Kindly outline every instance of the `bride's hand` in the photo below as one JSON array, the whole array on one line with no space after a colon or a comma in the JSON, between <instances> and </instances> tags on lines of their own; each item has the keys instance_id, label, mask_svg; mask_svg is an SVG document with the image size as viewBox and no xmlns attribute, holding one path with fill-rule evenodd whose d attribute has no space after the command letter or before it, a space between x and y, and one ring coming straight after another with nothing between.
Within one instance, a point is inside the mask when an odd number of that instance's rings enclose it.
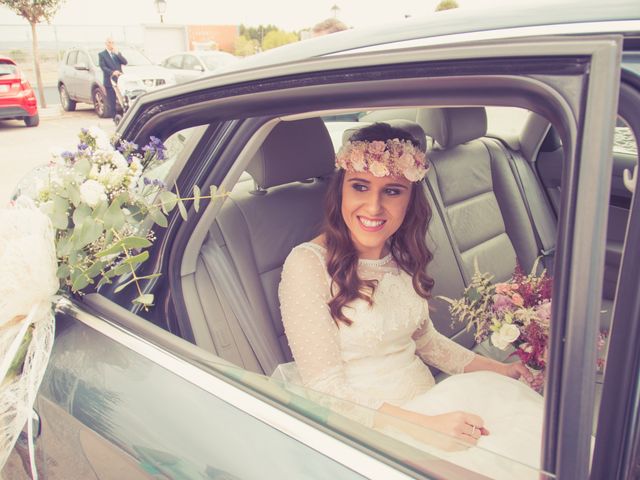
<instances>
[{"instance_id":1,"label":"bride's hand","mask_svg":"<svg viewBox=\"0 0 640 480\"><path fill-rule=\"evenodd\" d=\"M478 440L482 436L489 435L489 431L484 427L484 422L482 418L473 414L461 411L456 411L443 414L431 416L420 416L419 424L424 427L442 433L471 445L476 445Z\"/></svg>"},{"instance_id":2,"label":"bride's hand","mask_svg":"<svg viewBox=\"0 0 640 480\"><path fill-rule=\"evenodd\" d=\"M519 361L514 363L502 364L502 369L501 373L506 376L516 379L522 377L530 384L534 379L532 374L522 362Z\"/></svg>"}]
</instances>

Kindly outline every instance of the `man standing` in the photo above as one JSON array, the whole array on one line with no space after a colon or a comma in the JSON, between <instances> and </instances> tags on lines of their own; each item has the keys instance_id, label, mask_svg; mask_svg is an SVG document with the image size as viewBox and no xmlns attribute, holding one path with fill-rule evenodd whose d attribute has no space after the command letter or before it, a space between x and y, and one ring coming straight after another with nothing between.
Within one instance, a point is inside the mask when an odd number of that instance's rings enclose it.
<instances>
[{"instance_id":1,"label":"man standing","mask_svg":"<svg viewBox=\"0 0 640 480\"><path fill-rule=\"evenodd\" d=\"M110 81L112 76L117 79L122 73L122 65L126 65L127 61L123 55L119 53L116 47L113 38L109 37L105 40L106 49L99 53L99 65L102 70L104 75L103 82L106 91L107 99L105 111L105 117L113 118L116 112L116 99L115 92Z\"/></svg>"}]
</instances>

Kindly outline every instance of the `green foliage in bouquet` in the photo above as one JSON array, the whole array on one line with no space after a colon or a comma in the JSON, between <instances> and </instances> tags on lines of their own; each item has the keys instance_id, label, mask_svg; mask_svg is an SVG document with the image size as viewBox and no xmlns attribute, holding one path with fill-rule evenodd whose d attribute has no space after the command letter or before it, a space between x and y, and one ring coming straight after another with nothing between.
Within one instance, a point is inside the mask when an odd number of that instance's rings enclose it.
<instances>
[{"instance_id":1,"label":"green foliage in bouquet","mask_svg":"<svg viewBox=\"0 0 640 480\"><path fill-rule=\"evenodd\" d=\"M116 294L132 283L136 284L138 295L133 301L147 309L154 301L153 295L143 293L139 281L155 278L161 274L137 276L138 267L149 258L148 249L156 238L151 227L155 224L165 228L168 224L167 216L176 206L185 221L188 214L184 202L193 201L196 212L201 200L220 197L214 185L205 197L196 186L192 197L184 198L166 188L162 181L145 177L145 173L157 167L166 160L166 148L159 139L152 137L150 143L139 150L137 145L122 140L115 149L106 134L97 128L81 129L77 150L57 153L49 164L46 178L36 188L36 205L50 218L56 233L56 249L59 267L57 273L62 285L78 293L90 285L97 287L111 283L117 277L127 277L115 290Z\"/></svg>"}]
</instances>

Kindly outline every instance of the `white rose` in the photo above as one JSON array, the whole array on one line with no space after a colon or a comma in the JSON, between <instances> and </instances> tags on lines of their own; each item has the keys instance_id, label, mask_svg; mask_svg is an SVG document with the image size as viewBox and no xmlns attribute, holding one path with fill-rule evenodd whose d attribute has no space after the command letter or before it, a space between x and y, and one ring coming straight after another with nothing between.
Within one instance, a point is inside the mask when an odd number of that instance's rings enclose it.
<instances>
[{"instance_id":1,"label":"white rose","mask_svg":"<svg viewBox=\"0 0 640 480\"><path fill-rule=\"evenodd\" d=\"M504 350L514 341L520 336L520 332L517 326L512 324L503 324L499 330L491 335L491 341L498 349Z\"/></svg>"},{"instance_id":2,"label":"white rose","mask_svg":"<svg viewBox=\"0 0 640 480\"><path fill-rule=\"evenodd\" d=\"M415 162L414 163L413 155L406 153L403 154L403 155L399 157L396 161L397 168L402 171L403 171L410 168L410 167L414 166Z\"/></svg>"},{"instance_id":3,"label":"white rose","mask_svg":"<svg viewBox=\"0 0 640 480\"><path fill-rule=\"evenodd\" d=\"M377 177L383 177L388 176L390 172L389 171L387 167L383 163L378 161L375 161L370 164L369 169L370 173Z\"/></svg>"},{"instance_id":4,"label":"white rose","mask_svg":"<svg viewBox=\"0 0 640 480\"><path fill-rule=\"evenodd\" d=\"M80 187L80 192L81 200L88 205L93 208L98 205L99 201L107 201L107 196L103 185L95 180L89 179L84 182Z\"/></svg>"},{"instance_id":5,"label":"white rose","mask_svg":"<svg viewBox=\"0 0 640 480\"><path fill-rule=\"evenodd\" d=\"M111 162L114 167L118 170L122 171L123 173L128 170L129 166L126 160L122 154L115 150L111 154Z\"/></svg>"},{"instance_id":6,"label":"white rose","mask_svg":"<svg viewBox=\"0 0 640 480\"><path fill-rule=\"evenodd\" d=\"M403 174L409 181L413 182L420 181L425 175L427 170L423 167L414 165L404 170Z\"/></svg>"},{"instance_id":7,"label":"white rose","mask_svg":"<svg viewBox=\"0 0 640 480\"><path fill-rule=\"evenodd\" d=\"M114 149L113 148L109 140L107 133L103 131L103 130L96 126L93 126L88 129L88 133L94 138L96 143L96 148L109 151Z\"/></svg>"}]
</instances>

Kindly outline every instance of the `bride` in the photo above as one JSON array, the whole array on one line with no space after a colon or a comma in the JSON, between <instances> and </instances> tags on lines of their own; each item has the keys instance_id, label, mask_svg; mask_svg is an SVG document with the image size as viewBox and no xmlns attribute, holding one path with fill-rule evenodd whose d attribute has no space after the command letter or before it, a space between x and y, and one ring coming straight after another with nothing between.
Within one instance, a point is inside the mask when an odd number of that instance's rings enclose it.
<instances>
[{"instance_id":1,"label":"bride","mask_svg":"<svg viewBox=\"0 0 640 480\"><path fill-rule=\"evenodd\" d=\"M371 426L474 471L496 478L523 478L518 461L535 468L524 470L533 474L539 462L543 411L543 398L517 379L522 376L531 381L529 370L520 362L506 364L475 354L436 331L429 317L428 297L435 281L427 275L427 266L432 257L425 240L431 210L418 182L424 178L429 165L416 140L408 133L384 123L378 123L358 130L341 148L336 157L337 170L328 189L323 233L311 241L295 247L284 264L279 293L283 323L301 381L305 387L366 407L373 411ZM437 384L426 363L453 375ZM459 444L482 447L451 451ZM498 455L488 455L480 450L488 450ZM452 442L439 441L444 435Z\"/></svg>"}]
</instances>

